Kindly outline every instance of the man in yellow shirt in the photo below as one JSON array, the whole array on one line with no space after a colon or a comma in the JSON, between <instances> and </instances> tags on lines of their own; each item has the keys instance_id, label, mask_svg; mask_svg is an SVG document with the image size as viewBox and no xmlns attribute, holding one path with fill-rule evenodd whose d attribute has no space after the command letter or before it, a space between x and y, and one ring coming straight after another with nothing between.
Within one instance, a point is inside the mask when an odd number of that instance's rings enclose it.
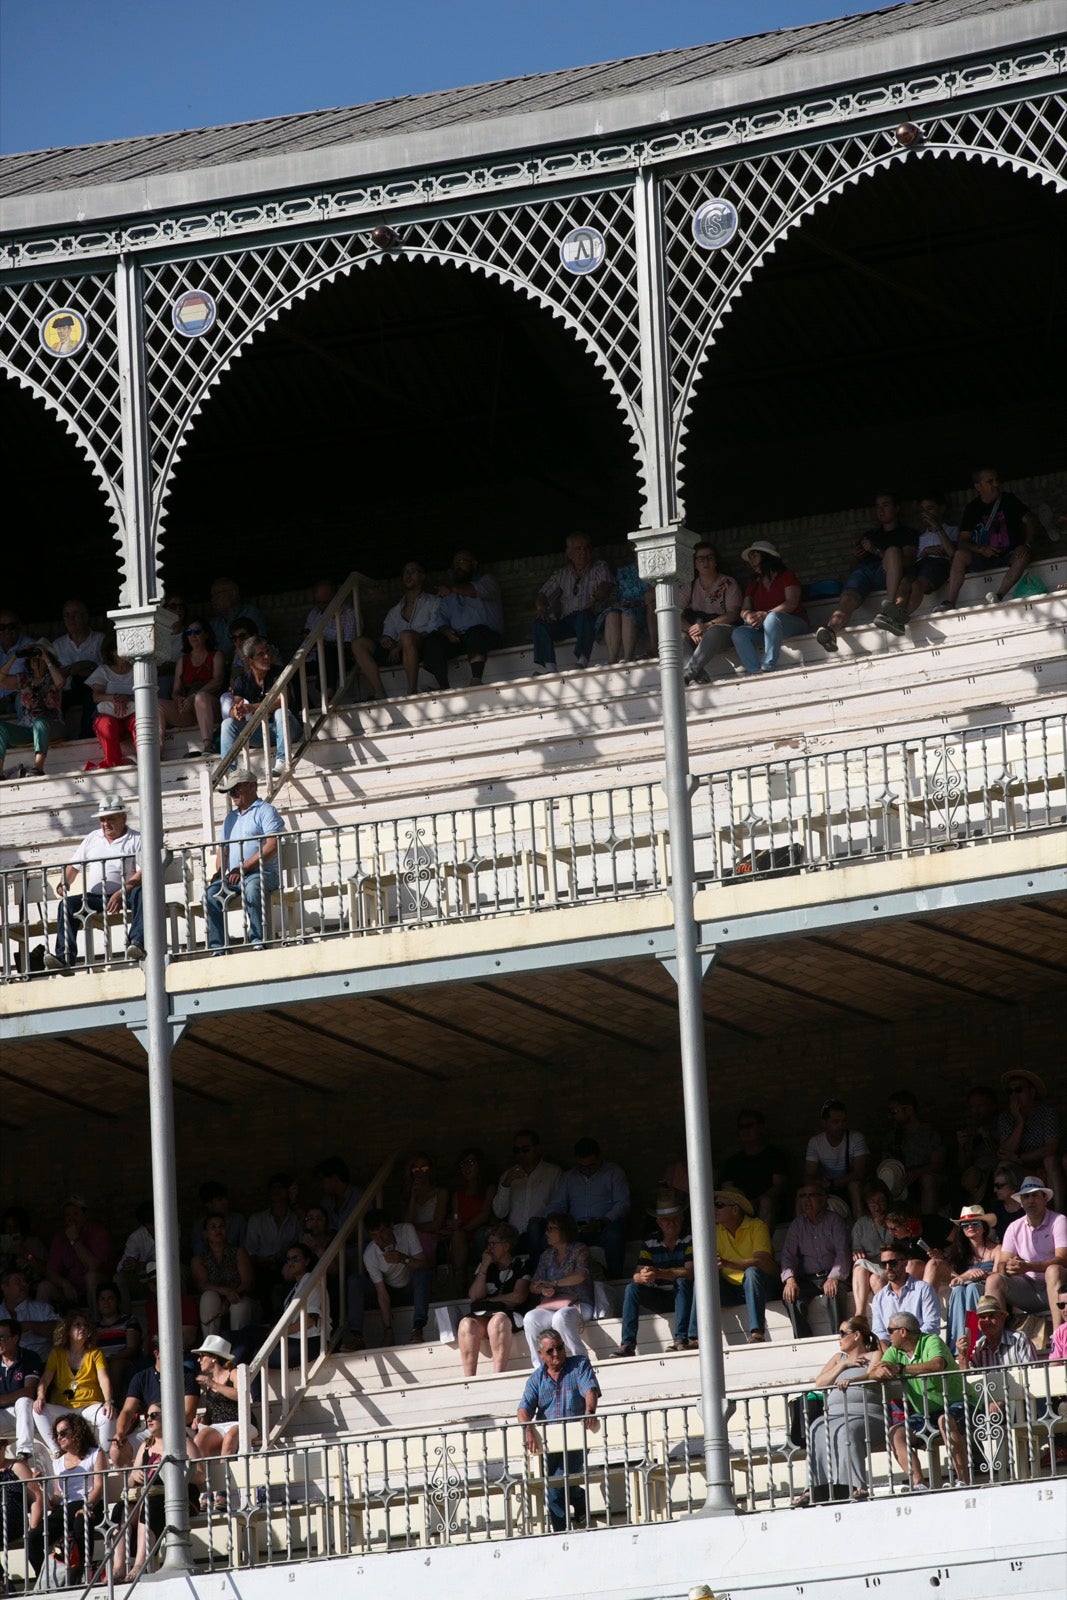
<instances>
[{"instance_id":1,"label":"man in yellow shirt","mask_svg":"<svg viewBox=\"0 0 1067 1600\"><path fill-rule=\"evenodd\" d=\"M725 1189L714 1192L720 1301L723 1306L747 1304L749 1325L748 1342L764 1342L766 1338L765 1311L767 1299L778 1295L778 1283L770 1235L766 1224L755 1216L752 1203L739 1190Z\"/></svg>"}]
</instances>

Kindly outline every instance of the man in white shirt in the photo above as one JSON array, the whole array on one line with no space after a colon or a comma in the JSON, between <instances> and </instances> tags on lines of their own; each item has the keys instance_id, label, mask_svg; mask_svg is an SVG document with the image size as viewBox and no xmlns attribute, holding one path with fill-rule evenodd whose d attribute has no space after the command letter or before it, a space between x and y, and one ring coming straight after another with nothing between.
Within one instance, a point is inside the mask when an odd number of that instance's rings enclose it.
<instances>
[{"instance_id":1,"label":"man in white shirt","mask_svg":"<svg viewBox=\"0 0 1067 1600\"><path fill-rule=\"evenodd\" d=\"M101 826L81 841L56 888L61 900L55 954L45 953L44 966L55 971L71 966L77 958L77 930L75 918L83 909L113 916L121 914L127 923L126 957L138 961L145 960L140 860L141 834L127 827L125 802L119 797L102 800L95 815ZM82 869L84 881L83 894L71 896L68 891Z\"/></svg>"},{"instance_id":2,"label":"man in white shirt","mask_svg":"<svg viewBox=\"0 0 1067 1600\"><path fill-rule=\"evenodd\" d=\"M91 737L95 708L94 699L85 681L95 668L103 664L103 633L91 629L88 609L82 600L70 599L63 606L63 621L67 632L52 642L53 653L64 673L65 685L62 696L62 711L76 705L80 711L79 737Z\"/></svg>"},{"instance_id":3,"label":"man in white shirt","mask_svg":"<svg viewBox=\"0 0 1067 1600\"><path fill-rule=\"evenodd\" d=\"M514 1163L501 1177L492 1205L494 1215L515 1227L520 1236L515 1252L530 1255L535 1265L545 1247L545 1218L551 1210L551 1200L562 1178L562 1168L542 1158L539 1135L531 1129L520 1129L513 1136Z\"/></svg>"},{"instance_id":4,"label":"man in white shirt","mask_svg":"<svg viewBox=\"0 0 1067 1600\"><path fill-rule=\"evenodd\" d=\"M415 1228L407 1224L389 1222L387 1212L378 1208L366 1213L365 1228L370 1240L364 1251L365 1270L376 1295L383 1326L383 1344L393 1344L392 1310L395 1305L413 1305L412 1343L421 1342L428 1317L429 1297L429 1267ZM362 1334L362 1308L352 1306L349 1313L350 1328L357 1334Z\"/></svg>"},{"instance_id":5,"label":"man in white shirt","mask_svg":"<svg viewBox=\"0 0 1067 1600\"><path fill-rule=\"evenodd\" d=\"M256 1295L264 1305L270 1303L278 1288L277 1275L285 1262L287 1247L298 1240L302 1232L302 1221L291 1205L296 1193L296 1185L287 1173L278 1172L271 1175L268 1180L269 1208L253 1213L248 1219L244 1245L251 1259L256 1276ZM271 1309L279 1309L276 1302Z\"/></svg>"},{"instance_id":6,"label":"man in white shirt","mask_svg":"<svg viewBox=\"0 0 1067 1600\"><path fill-rule=\"evenodd\" d=\"M809 1139L805 1159L805 1182L822 1181L830 1193L848 1197L855 1221L866 1213L860 1189L868 1174L870 1158L869 1149L863 1133L848 1128L846 1107L839 1099L828 1099L820 1109L823 1131Z\"/></svg>"},{"instance_id":7,"label":"man in white shirt","mask_svg":"<svg viewBox=\"0 0 1067 1600\"><path fill-rule=\"evenodd\" d=\"M385 692L380 673L380 667L403 664L409 695L417 692L421 655L427 639L439 626L439 603L437 597L426 589L426 570L418 562L408 561L402 571L403 596L387 613L378 640L362 635L352 646L355 661L371 686L372 699L384 699Z\"/></svg>"}]
</instances>

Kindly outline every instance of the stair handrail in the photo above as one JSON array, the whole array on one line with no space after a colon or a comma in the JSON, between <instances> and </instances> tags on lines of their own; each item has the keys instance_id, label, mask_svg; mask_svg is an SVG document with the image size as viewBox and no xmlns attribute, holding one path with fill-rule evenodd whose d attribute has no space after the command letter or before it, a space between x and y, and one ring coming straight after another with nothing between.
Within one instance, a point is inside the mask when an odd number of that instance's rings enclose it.
<instances>
[{"instance_id":1,"label":"stair handrail","mask_svg":"<svg viewBox=\"0 0 1067 1600\"><path fill-rule=\"evenodd\" d=\"M357 1270L361 1270L363 1245L363 1221L368 1211L382 1203L382 1190L400 1154L396 1150L384 1160L314 1266L303 1291L287 1303L252 1361L237 1367L239 1451L246 1454L250 1451L257 1411L259 1436L263 1446L274 1442L335 1347L347 1323L347 1280L344 1257L347 1243L353 1233L357 1233ZM310 1336L318 1338L318 1353L311 1357L309 1350L309 1303L316 1290L320 1292L320 1326ZM338 1262L338 1308L335 1330L331 1330L327 1276L334 1263ZM270 1358L277 1349L280 1357L278 1376L280 1393L274 1401L270 1393ZM298 1340L299 1364L291 1369L288 1362L290 1337ZM261 1382L258 1402L253 1400L253 1386L257 1377ZM281 1407L276 1420L272 1421L273 1405ZM298 1331L292 1332L294 1320ZM291 1374L298 1374L295 1384Z\"/></svg>"},{"instance_id":2,"label":"stair handrail","mask_svg":"<svg viewBox=\"0 0 1067 1600\"><path fill-rule=\"evenodd\" d=\"M253 739L261 732L265 759L264 791L271 800L290 776L297 761L358 672L354 665L347 667L341 617L345 605L350 602L355 621L355 637L361 636L363 627L359 585L367 580L365 575L353 569L342 582L316 624L288 661L270 692L245 721L230 751L215 763L211 772L211 789L217 790L220 779L246 754ZM280 702L289 707L289 691L295 682L300 690L299 734L294 743L287 716L283 728L283 746L275 753L281 769L275 772L270 756L269 724ZM332 695L327 691L326 652L332 643L324 638L327 627L336 622L336 637L332 644L338 659L338 685ZM307 662L315 655L319 671L319 711L313 715L307 683Z\"/></svg>"}]
</instances>

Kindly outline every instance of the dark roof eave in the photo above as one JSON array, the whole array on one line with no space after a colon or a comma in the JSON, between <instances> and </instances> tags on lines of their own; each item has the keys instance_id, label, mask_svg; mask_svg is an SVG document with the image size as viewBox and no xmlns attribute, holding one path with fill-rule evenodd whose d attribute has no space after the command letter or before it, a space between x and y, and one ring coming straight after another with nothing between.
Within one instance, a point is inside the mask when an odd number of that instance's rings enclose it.
<instances>
[{"instance_id":1,"label":"dark roof eave","mask_svg":"<svg viewBox=\"0 0 1067 1600\"><path fill-rule=\"evenodd\" d=\"M1063 35L1062 0L1028 0L1023 4L809 54L795 54L752 68L719 73L704 79L604 100L461 123L446 127L190 169L111 184L17 196L0 201L0 234L19 234L44 229L95 226L118 218L184 210L268 194L362 181L378 175L499 159L540 148L622 137L699 117L731 114L744 107L860 82Z\"/></svg>"}]
</instances>

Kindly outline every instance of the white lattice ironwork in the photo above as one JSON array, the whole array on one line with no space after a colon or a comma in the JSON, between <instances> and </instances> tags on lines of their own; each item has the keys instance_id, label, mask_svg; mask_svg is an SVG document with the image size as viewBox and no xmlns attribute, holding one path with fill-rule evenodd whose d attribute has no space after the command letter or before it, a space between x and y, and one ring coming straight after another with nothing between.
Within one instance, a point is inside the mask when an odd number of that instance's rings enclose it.
<instances>
[{"instance_id":1,"label":"white lattice ironwork","mask_svg":"<svg viewBox=\"0 0 1067 1600\"><path fill-rule=\"evenodd\" d=\"M121 533L125 519L121 485L122 454L114 284L112 274L108 273L0 284L0 369L57 416L86 458L105 495L117 535ZM83 319L87 333L75 354L58 359L41 347L40 326L46 315L62 308L73 311Z\"/></svg>"},{"instance_id":2,"label":"white lattice ironwork","mask_svg":"<svg viewBox=\"0 0 1067 1600\"><path fill-rule=\"evenodd\" d=\"M1067 105L1060 95L938 116L919 124L920 142L908 150L895 137L896 124L832 140L774 152L715 167L692 168L664 181L664 235L666 242L669 311L670 379L674 415L673 458L679 460L694 389L718 328L759 266L794 227L849 184L896 162L954 156L995 162L1062 189L1067 187ZM690 219L699 205L710 198L728 200L736 209L740 224L730 242L714 252L701 248L694 239Z\"/></svg>"},{"instance_id":3,"label":"white lattice ironwork","mask_svg":"<svg viewBox=\"0 0 1067 1600\"><path fill-rule=\"evenodd\" d=\"M584 343L611 384L639 454L641 450L639 332L632 190L604 191L491 211L396 223L405 257L463 267L495 276L543 305ZM145 270L144 313L150 407L149 421L154 485L154 518L157 537L173 471L184 442L212 388L260 330L301 297L354 270L380 264L385 253L366 231L334 234L151 266ZM558 246L569 230L582 224L596 227L607 239L607 259L597 271L577 276L562 268ZM171 315L175 297L188 288L208 290L218 306L216 322L205 335L187 340L175 331Z\"/></svg>"}]
</instances>

